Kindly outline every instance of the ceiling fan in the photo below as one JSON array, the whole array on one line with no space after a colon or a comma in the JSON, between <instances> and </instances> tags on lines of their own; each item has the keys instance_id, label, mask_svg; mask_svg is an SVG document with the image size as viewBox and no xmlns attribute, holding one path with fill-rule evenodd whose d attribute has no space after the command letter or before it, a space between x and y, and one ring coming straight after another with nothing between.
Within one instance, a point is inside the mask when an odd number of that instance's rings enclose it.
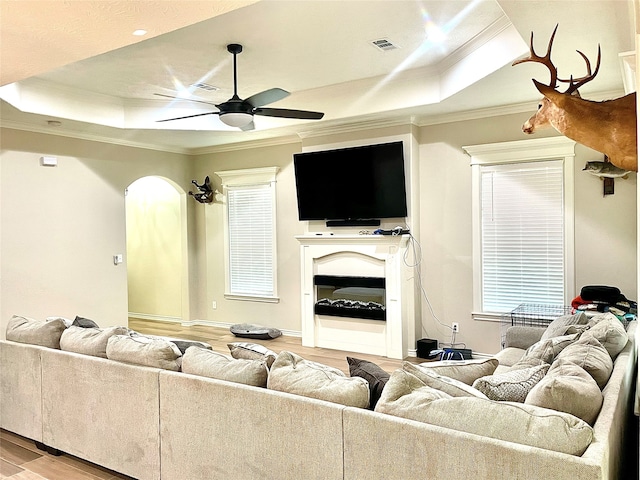
<instances>
[{"instance_id":1,"label":"ceiling fan","mask_svg":"<svg viewBox=\"0 0 640 480\"><path fill-rule=\"evenodd\" d=\"M236 63L237 55L242 52L243 47L239 44L229 44L226 49L233 55L234 87L234 95L225 102L217 104L196 100L190 100L215 106L220 111L209 112L161 120L157 122L163 122L208 115L219 115L221 121L230 126L239 128L245 131L254 129L253 116L258 115L275 117L316 120L323 118L324 113L311 111L275 108L263 108L263 106L277 101L287 97L290 93L280 88L272 88L256 94L246 99L241 99L237 94L237 67ZM159 96L184 100L189 100L177 97L155 93Z\"/></svg>"}]
</instances>

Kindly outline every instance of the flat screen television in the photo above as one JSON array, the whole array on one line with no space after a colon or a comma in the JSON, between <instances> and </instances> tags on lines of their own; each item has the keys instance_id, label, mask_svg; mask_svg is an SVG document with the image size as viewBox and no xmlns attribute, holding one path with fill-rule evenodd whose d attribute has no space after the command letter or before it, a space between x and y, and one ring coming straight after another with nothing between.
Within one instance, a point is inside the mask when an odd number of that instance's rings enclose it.
<instances>
[{"instance_id":1,"label":"flat screen television","mask_svg":"<svg viewBox=\"0 0 640 480\"><path fill-rule=\"evenodd\" d=\"M294 163L299 220L322 220L335 221L331 225L378 225L381 218L407 217L407 210L403 146L403 142L395 142L315 152L309 152L294 154Z\"/></svg>"}]
</instances>

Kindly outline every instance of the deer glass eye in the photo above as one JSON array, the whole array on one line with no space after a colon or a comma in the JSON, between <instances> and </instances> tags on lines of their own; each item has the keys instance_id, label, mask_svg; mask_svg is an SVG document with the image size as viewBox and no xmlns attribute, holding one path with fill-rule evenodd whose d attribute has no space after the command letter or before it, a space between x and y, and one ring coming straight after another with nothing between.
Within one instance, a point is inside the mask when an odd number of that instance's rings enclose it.
<instances>
[{"instance_id":1,"label":"deer glass eye","mask_svg":"<svg viewBox=\"0 0 640 480\"><path fill-rule=\"evenodd\" d=\"M542 107L543 106L542 103L539 103L538 105L538 109L539 111Z\"/></svg>"}]
</instances>

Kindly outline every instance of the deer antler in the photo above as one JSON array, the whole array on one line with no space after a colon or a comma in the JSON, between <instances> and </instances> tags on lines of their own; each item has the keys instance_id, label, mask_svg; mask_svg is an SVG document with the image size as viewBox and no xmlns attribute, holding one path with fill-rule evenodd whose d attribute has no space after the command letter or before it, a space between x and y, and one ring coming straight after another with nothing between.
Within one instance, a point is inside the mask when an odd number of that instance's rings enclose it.
<instances>
[{"instance_id":1,"label":"deer antler","mask_svg":"<svg viewBox=\"0 0 640 480\"><path fill-rule=\"evenodd\" d=\"M562 79L558 79L558 81L570 84L569 88L563 93L570 94L578 90L577 89L595 78L599 70L601 59L601 49L599 44L598 47L598 54L596 67L594 72L592 73L591 69L591 65L589 60L585 54L578 50L576 50L583 58L585 60L587 68L587 75L576 79L574 79L572 75L569 80Z\"/></svg>"},{"instance_id":2,"label":"deer antler","mask_svg":"<svg viewBox=\"0 0 640 480\"><path fill-rule=\"evenodd\" d=\"M557 23L550 38L545 56L540 56L535 53L533 42L534 35L531 31L530 50L530 56L513 62L512 66L522 63L529 62L541 63L547 66L551 75L549 86L554 89L557 87L557 69L553 64L551 60L551 49L558 26Z\"/></svg>"}]
</instances>

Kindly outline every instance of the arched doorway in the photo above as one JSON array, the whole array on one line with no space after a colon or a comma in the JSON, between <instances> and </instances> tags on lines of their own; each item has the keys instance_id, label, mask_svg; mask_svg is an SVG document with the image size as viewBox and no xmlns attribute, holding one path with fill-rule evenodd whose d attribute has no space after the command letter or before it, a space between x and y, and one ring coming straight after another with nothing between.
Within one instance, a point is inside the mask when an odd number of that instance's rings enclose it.
<instances>
[{"instance_id":1,"label":"arched doorway","mask_svg":"<svg viewBox=\"0 0 640 480\"><path fill-rule=\"evenodd\" d=\"M189 316L188 271L186 213L186 194L176 183L160 177L150 176L138 179L127 187L125 200L126 220L128 307L130 317L153 320L174 321L187 321Z\"/></svg>"}]
</instances>

